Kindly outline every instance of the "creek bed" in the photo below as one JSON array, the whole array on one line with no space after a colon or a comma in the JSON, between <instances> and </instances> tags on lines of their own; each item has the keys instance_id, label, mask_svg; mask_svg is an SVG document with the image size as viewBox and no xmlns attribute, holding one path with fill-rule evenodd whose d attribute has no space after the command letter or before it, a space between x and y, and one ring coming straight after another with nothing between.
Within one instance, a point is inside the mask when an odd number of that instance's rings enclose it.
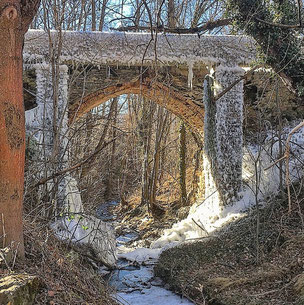
<instances>
[{"instance_id":1,"label":"creek bed","mask_svg":"<svg viewBox=\"0 0 304 305\"><path fill-rule=\"evenodd\" d=\"M182 298L165 288L163 283L160 278L155 278L153 272L153 268L162 249L136 248L132 248L132 242L138 239L138 233L130 230L117 237L118 258L117 269L106 273L104 267L100 270L103 274L107 273L106 278L111 286L116 290L116 297L122 304L129 305L155 305L156 302L159 305L189 305L194 304L185 298ZM116 202L110 202L104 204L97 209L97 214L100 219L113 223L113 225L117 225L116 221L116 216L114 216L109 209L119 204Z\"/></svg>"}]
</instances>

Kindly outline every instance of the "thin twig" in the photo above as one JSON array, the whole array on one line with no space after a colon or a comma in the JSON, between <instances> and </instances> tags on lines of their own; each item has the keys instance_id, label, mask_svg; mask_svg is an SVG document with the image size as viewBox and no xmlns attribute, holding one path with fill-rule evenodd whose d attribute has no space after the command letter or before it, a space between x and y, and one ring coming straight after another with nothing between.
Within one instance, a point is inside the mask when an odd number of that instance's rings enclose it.
<instances>
[{"instance_id":1,"label":"thin twig","mask_svg":"<svg viewBox=\"0 0 304 305\"><path fill-rule=\"evenodd\" d=\"M273 167L274 166L278 163L286 158L285 154L284 156L283 156L270 165L266 168L264 170L266 171Z\"/></svg>"},{"instance_id":2,"label":"thin twig","mask_svg":"<svg viewBox=\"0 0 304 305\"><path fill-rule=\"evenodd\" d=\"M203 225L198 224L194 219L193 217L192 220L200 229L206 233L207 233L207 236L209 234L207 230L203 227Z\"/></svg>"},{"instance_id":3,"label":"thin twig","mask_svg":"<svg viewBox=\"0 0 304 305\"><path fill-rule=\"evenodd\" d=\"M5 224L4 215L5 214L1 213L2 222L2 226L3 240L3 249L5 246L6 237L5 228Z\"/></svg>"},{"instance_id":4,"label":"thin twig","mask_svg":"<svg viewBox=\"0 0 304 305\"><path fill-rule=\"evenodd\" d=\"M288 200L289 214L291 211L292 207L290 189L290 177L289 166L290 148L290 142L292 135L296 132L301 128L304 127L304 121L300 122L295 128L292 129L287 138L286 143L285 157L286 161L286 184L287 188Z\"/></svg>"},{"instance_id":5,"label":"thin twig","mask_svg":"<svg viewBox=\"0 0 304 305\"><path fill-rule=\"evenodd\" d=\"M75 171L75 170L89 161L96 155L110 144L117 138L113 138L112 140L105 143L103 145L101 148L97 150L92 154L84 160L66 169L59 171L48 177L42 179L33 186L35 187L44 184L50 180L67 173L70 172Z\"/></svg>"}]
</instances>

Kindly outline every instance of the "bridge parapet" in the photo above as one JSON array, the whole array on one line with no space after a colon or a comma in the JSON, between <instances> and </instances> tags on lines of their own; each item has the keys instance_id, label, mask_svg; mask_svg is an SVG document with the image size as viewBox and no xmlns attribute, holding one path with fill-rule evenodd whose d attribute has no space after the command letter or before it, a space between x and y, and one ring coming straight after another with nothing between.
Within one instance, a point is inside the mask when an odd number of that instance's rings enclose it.
<instances>
[{"instance_id":1,"label":"bridge parapet","mask_svg":"<svg viewBox=\"0 0 304 305\"><path fill-rule=\"evenodd\" d=\"M89 63L97 65L111 64L122 65L151 65L156 60L159 65L172 65L183 64L204 63L209 65L220 64L226 64L231 62L235 65L248 65L255 59L256 49L254 41L248 37L244 36L235 36L229 35L225 36L205 35L200 36L196 35L162 34L152 37L150 33L89 32L62 31L62 50L60 58L61 63L77 62L78 63ZM38 61L49 61L49 37L47 33L41 30L29 30L25 37L24 54L25 62ZM58 41L60 35L55 31L51 31L51 36L52 41Z\"/></svg>"}]
</instances>

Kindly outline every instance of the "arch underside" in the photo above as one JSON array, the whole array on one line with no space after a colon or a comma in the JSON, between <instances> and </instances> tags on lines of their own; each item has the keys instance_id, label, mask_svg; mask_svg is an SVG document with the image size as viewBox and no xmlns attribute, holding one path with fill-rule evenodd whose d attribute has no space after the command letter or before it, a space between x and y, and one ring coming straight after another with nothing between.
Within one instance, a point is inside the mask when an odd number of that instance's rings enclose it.
<instances>
[{"instance_id":1,"label":"arch underside","mask_svg":"<svg viewBox=\"0 0 304 305\"><path fill-rule=\"evenodd\" d=\"M80 101L77 102L70 106L69 113L69 122L72 123L89 111L112 98L127 94L138 94L162 106L186 122L189 126L191 128L197 132L202 133L204 124L204 111L202 107L194 102L192 99L186 97L175 90L157 81L146 80L142 81L138 80L121 84L121 83L109 86L100 90L98 90L86 96Z\"/></svg>"}]
</instances>

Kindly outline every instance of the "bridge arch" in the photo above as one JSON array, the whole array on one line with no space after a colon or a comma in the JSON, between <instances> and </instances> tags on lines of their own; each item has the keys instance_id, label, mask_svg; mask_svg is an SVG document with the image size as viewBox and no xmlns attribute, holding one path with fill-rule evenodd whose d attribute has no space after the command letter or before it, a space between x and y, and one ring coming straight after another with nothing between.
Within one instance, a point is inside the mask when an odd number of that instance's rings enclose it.
<instances>
[{"instance_id":1,"label":"bridge arch","mask_svg":"<svg viewBox=\"0 0 304 305\"><path fill-rule=\"evenodd\" d=\"M79 101L70 106L69 113L69 123L71 124L89 111L112 98L114 98L124 94L139 94L162 106L185 121L193 131L195 131L202 135L204 127L204 112L203 107L194 102L193 100L186 97L175 90L157 81L153 80L152 81L148 80L142 81L138 80L136 81L117 84L101 89L89 94Z\"/></svg>"},{"instance_id":2,"label":"bridge arch","mask_svg":"<svg viewBox=\"0 0 304 305\"><path fill-rule=\"evenodd\" d=\"M88 111L111 98L126 94L140 94L161 105L187 122L190 127L204 135L204 141L205 155L209 155L209 159L205 166L206 172L210 173L213 179L206 178L206 184L210 194L206 193L206 197L214 198L213 194L223 190L224 205L239 199L238 194L242 187L243 111L243 88L244 70L255 58L255 47L254 42L247 38L235 36L217 36L159 35L156 45L150 44L152 36L148 33L133 34L101 33L87 33L65 32L60 60L58 105L65 109L69 108L69 118L65 111L61 123L68 131L68 126ZM75 67L86 65L101 67L134 67L143 66L148 67L150 61L156 62L156 53L159 65L165 69L170 70L184 66L188 67L188 81L185 82L185 71L179 71L180 76L176 79L161 77L165 81L170 81L167 85L161 81L157 82L149 73L137 74L144 78L142 82L132 76L127 83L124 73L114 75L110 74L107 78L96 76L102 87L109 81L117 83L91 93L77 102L73 102L73 93L77 90L70 90L69 86L77 84L74 80L68 83L70 66ZM29 66L36 62L37 84L37 110L33 110L28 121L33 131L37 126L36 118L42 117L45 102L50 110L47 114L51 123L53 115L51 109L53 96L48 49L41 46L48 46L48 35L40 31L33 31L28 33L27 39L25 43L25 61ZM201 78L194 77L198 85L191 87L195 65L205 66L214 82L212 86L202 79L203 73L199 74ZM200 98L200 90L205 94L213 92L217 95L224 91L226 93L215 101L212 96L207 99ZM83 86L77 86L82 90L91 90L90 83ZM204 100L206 116L204 121L204 112L201 100ZM70 48L71 40L78 48ZM198 90L199 94L194 93L192 88ZM37 137L42 133L38 128ZM209 152L205 147L213 147ZM80 72L79 79L84 79ZM52 36L56 37L57 33L53 32Z\"/></svg>"}]
</instances>

